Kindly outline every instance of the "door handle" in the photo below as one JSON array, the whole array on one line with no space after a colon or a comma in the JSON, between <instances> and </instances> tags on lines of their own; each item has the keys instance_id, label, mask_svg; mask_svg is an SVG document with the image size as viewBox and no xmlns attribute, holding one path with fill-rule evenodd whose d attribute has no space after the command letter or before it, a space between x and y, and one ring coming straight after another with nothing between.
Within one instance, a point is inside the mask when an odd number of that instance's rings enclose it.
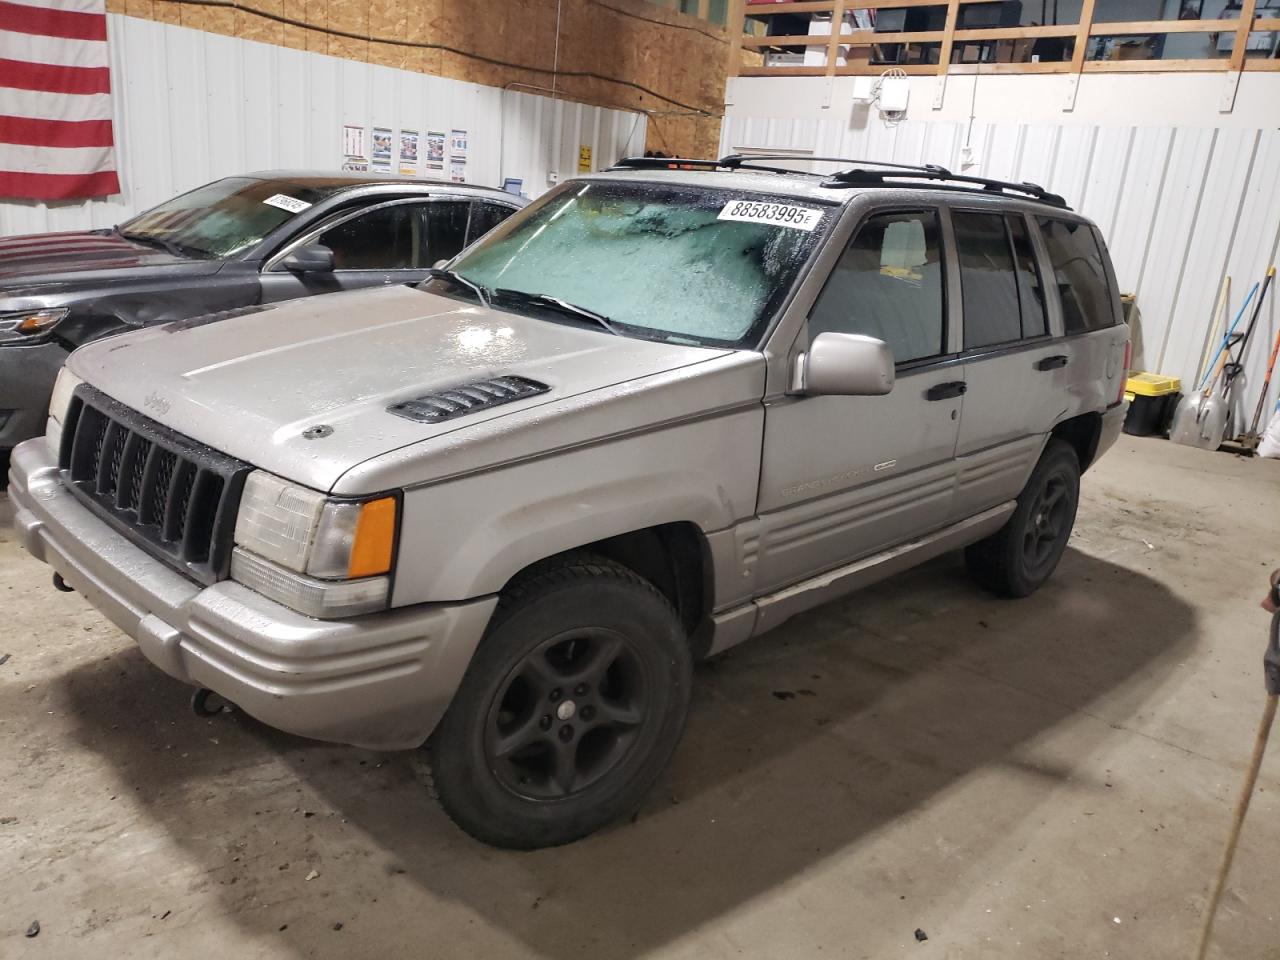
<instances>
[{"instance_id":1,"label":"door handle","mask_svg":"<svg viewBox=\"0 0 1280 960\"><path fill-rule=\"evenodd\" d=\"M1035 369L1041 371L1045 371L1063 367L1067 365L1069 358L1065 355L1055 355L1040 359L1035 365Z\"/></svg>"},{"instance_id":2,"label":"door handle","mask_svg":"<svg viewBox=\"0 0 1280 960\"><path fill-rule=\"evenodd\" d=\"M964 394L967 389L966 381L952 381L934 385L926 391L926 400L935 401L958 397Z\"/></svg>"}]
</instances>

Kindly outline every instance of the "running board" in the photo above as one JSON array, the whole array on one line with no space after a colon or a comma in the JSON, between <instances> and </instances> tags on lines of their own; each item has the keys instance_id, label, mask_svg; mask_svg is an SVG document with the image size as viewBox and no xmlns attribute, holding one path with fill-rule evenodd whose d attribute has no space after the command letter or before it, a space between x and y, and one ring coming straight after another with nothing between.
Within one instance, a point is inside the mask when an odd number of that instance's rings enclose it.
<instances>
[{"instance_id":1,"label":"running board","mask_svg":"<svg viewBox=\"0 0 1280 960\"><path fill-rule=\"evenodd\" d=\"M714 633L707 655L712 656L765 631L772 629L796 614L823 604L915 566L928 560L977 541L999 530L1017 507L1013 500L933 533L826 572L714 616Z\"/></svg>"}]
</instances>

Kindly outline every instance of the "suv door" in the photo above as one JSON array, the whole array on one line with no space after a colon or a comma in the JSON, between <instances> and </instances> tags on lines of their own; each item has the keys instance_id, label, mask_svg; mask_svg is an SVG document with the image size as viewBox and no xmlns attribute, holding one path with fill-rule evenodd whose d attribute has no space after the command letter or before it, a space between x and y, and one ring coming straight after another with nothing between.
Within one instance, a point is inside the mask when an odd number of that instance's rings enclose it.
<instances>
[{"instance_id":1,"label":"suv door","mask_svg":"<svg viewBox=\"0 0 1280 960\"><path fill-rule=\"evenodd\" d=\"M343 214L291 242L269 260L261 275L262 303L324 293L385 284L418 282L426 278L426 272L437 260L451 258L465 246L470 203L466 200L436 200L412 199L391 201L359 212ZM333 253L333 271L293 272L281 263L295 248L314 243L328 247Z\"/></svg>"},{"instance_id":2,"label":"suv door","mask_svg":"<svg viewBox=\"0 0 1280 960\"><path fill-rule=\"evenodd\" d=\"M970 516L1017 496L1040 455L1047 435L1066 410L1070 355L1061 337L1051 331L1045 289L1033 241L1034 227L1025 213L998 209L951 208L951 248L958 266L963 314L963 345L967 385L957 448L958 473L955 510L959 518Z\"/></svg>"},{"instance_id":3,"label":"suv door","mask_svg":"<svg viewBox=\"0 0 1280 960\"><path fill-rule=\"evenodd\" d=\"M794 582L943 526L950 517L954 482L954 457L965 376L949 321L939 211L928 207L872 211L860 223L817 298L807 321L807 342L824 331L867 334L884 340L895 353L896 381L889 395L873 397L783 397L767 404L759 501L760 534L757 591Z\"/></svg>"}]
</instances>

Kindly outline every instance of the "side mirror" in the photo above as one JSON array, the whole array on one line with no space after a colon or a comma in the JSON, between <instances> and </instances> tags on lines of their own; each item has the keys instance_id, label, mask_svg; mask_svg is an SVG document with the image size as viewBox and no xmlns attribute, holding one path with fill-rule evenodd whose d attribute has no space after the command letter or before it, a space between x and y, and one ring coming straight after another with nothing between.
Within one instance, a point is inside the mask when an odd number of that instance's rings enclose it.
<instances>
[{"instance_id":1,"label":"side mirror","mask_svg":"<svg viewBox=\"0 0 1280 960\"><path fill-rule=\"evenodd\" d=\"M895 376L894 359L891 350L884 341L864 335L823 332L812 340L808 352L797 357L791 392L810 395L874 396L888 394L893 387Z\"/></svg>"},{"instance_id":2,"label":"side mirror","mask_svg":"<svg viewBox=\"0 0 1280 960\"><path fill-rule=\"evenodd\" d=\"M281 261L282 266L290 271L298 273L319 272L332 272L334 268L334 258L333 251L323 244L313 243L300 246Z\"/></svg>"}]
</instances>

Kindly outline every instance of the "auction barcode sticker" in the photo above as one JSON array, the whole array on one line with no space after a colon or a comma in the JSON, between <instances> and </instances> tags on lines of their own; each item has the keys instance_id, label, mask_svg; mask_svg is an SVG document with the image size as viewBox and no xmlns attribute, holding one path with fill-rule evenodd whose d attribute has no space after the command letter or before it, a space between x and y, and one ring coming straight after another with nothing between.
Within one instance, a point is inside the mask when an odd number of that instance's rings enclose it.
<instances>
[{"instance_id":1,"label":"auction barcode sticker","mask_svg":"<svg viewBox=\"0 0 1280 960\"><path fill-rule=\"evenodd\" d=\"M769 224L807 231L812 231L821 219L823 210L787 204L745 200L734 200L726 204L718 215L718 219L745 222Z\"/></svg>"},{"instance_id":2,"label":"auction barcode sticker","mask_svg":"<svg viewBox=\"0 0 1280 960\"><path fill-rule=\"evenodd\" d=\"M311 204L305 201L282 194L276 194L261 201L265 204L270 205L294 213L299 213L309 208Z\"/></svg>"}]
</instances>

